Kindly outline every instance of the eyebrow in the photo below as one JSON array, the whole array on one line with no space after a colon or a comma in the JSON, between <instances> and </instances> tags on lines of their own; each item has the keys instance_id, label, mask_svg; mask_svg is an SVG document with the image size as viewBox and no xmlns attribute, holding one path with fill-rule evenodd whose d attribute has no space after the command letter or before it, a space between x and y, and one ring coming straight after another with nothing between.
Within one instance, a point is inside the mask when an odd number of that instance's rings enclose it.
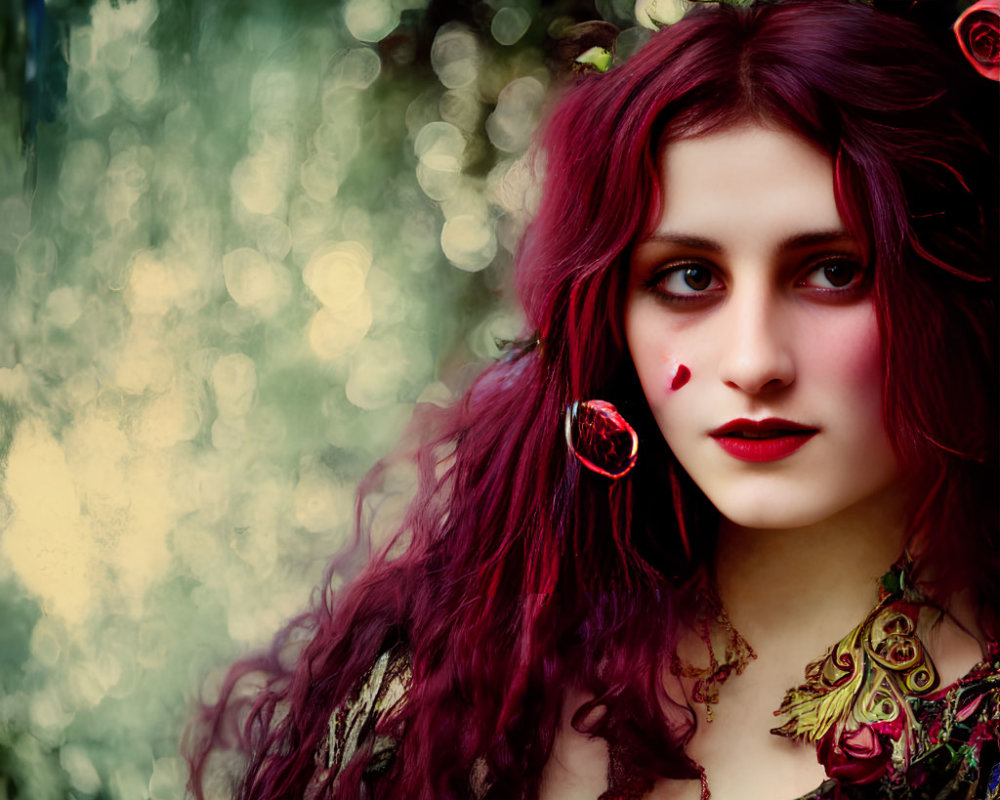
<instances>
[{"instance_id":1,"label":"eyebrow","mask_svg":"<svg viewBox=\"0 0 1000 800\"><path fill-rule=\"evenodd\" d=\"M856 243L854 238L846 229L832 229L798 233L785 238L779 242L777 249L782 252L797 250L831 243ZM639 244L643 245L649 243L664 243L723 255L725 249L721 244L708 238L677 232L666 231L655 233Z\"/></svg>"}]
</instances>

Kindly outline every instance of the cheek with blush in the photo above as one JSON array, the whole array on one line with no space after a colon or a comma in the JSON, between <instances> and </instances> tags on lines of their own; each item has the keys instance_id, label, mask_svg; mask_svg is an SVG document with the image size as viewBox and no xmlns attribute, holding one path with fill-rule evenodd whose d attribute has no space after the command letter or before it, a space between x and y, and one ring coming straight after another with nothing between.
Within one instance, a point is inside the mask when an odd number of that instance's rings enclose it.
<instances>
[{"instance_id":1,"label":"cheek with blush","mask_svg":"<svg viewBox=\"0 0 1000 800\"><path fill-rule=\"evenodd\" d=\"M857 314L837 322L836 336L831 336L829 328L811 333L806 340L818 342L809 352L811 374L826 385L842 389L842 411L863 416L881 416L884 370L878 328L873 309L859 308Z\"/></svg>"}]
</instances>

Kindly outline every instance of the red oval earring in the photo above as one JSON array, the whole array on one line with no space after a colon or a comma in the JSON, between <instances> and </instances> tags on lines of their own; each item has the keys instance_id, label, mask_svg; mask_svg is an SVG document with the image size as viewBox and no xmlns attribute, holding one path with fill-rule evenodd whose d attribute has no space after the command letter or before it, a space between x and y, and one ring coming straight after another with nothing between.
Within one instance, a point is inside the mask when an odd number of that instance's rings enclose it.
<instances>
[{"instance_id":1,"label":"red oval earring","mask_svg":"<svg viewBox=\"0 0 1000 800\"><path fill-rule=\"evenodd\" d=\"M612 403L601 400L575 401L567 407L565 417L565 434L568 448L584 467L605 477L617 479L627 474L637 462L638 437L634 429L621 415Z\"/></svg>"}]
</instances>

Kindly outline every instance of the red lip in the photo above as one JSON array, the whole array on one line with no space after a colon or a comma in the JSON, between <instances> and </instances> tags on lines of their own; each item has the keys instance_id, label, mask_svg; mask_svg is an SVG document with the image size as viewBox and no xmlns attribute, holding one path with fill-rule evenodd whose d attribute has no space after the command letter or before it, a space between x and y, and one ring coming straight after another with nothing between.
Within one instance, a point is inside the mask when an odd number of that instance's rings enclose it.
<instances>
[{"instance_id":1,"label":"red lip","mask_svg":"<svg viewBox=\"0 0 1000 800\"><path fill-rule=\"evenodd\" d=\"M801 424L778 418L770 418L757 421L740 418L729 422L709 433L727 453L738 459L751 462L763 462L779 460L788 456L800 449L819 430Z\"/></svg>"}]
</instances>

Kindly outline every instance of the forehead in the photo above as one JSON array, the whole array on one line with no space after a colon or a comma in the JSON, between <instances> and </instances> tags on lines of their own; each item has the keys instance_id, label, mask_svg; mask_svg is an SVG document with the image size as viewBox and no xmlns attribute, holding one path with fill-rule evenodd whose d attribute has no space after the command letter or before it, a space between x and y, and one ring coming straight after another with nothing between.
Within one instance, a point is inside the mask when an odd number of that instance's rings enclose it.
<instances>
[{"instance_id":1,"label":"forehead","mask_svg":"<svg viewBox=\"0 0 1000 800\"><path fill-rule=\"evenodd\" d=\"M832 159L815 145L797 134L781 129L748 124L696 137L677 140L666 145L662 155L663 214L656 230L671 230L723 237L737 227L766 226L768 230L788 235L804 228L842 228L833 187Z\"/></svg>"}]
</instances>

